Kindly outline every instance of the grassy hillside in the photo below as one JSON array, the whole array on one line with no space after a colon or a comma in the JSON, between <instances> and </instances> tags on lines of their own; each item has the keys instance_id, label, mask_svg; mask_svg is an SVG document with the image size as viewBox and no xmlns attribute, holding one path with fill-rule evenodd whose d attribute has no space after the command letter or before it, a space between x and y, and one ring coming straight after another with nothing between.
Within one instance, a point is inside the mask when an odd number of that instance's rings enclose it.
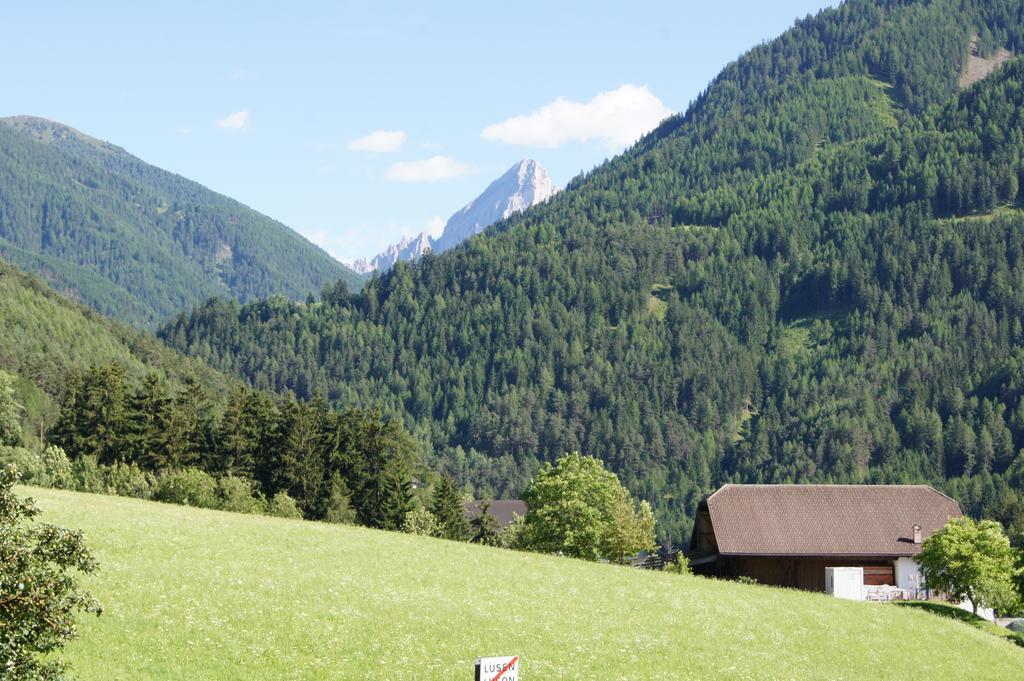
<instances>
[{"instance_id":1,"label":"grassy hillside","mask_svg":"<svg viewBox=\"0 0 1024 681\"><path fill-rule=\"evenodd\" d=\"M25 488L44 508L44 520L83 529L102 566L88 585L106 608L100 619L84 619L68 657L81 679L162 679L469 678L476 656L488 654L521 654L524 678L910 679L1019 679L1024 650L970 626L926 613L891 606L844 602L821 595L711 581L356 528L213 512L119 498Z\"/></svg>"},{"instance_id":2,"label":"grassy hillside","mask_svg":"<svg viewBox=\"0 0 1024 681\"><path fill-rule=\"evenodd\" d=\"M42 277L107 315L138 325L152 325L214 294L246 300L277 294L299 300L339 278L358 288L360 278L288 227L184 178L149 165L116 146L95 139L66 126L39 118L21 116L0 119L0 257Z\"/></svg>"}]
</instances>

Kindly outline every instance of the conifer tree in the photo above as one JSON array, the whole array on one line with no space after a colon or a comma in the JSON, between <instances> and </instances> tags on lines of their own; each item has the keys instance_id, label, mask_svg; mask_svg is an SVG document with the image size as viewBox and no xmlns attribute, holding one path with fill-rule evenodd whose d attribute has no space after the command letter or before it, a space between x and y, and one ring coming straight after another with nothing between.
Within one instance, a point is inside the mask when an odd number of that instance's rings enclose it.
<instances>
[{"instance_id":1,"label":"conifer tree","mask_svg":"<svg viewBox=\"0 0 1024 681\"><path fill-rule=\"evenodd\" d=\"M374 526L389 530L400 530L403 526L407 513L414 508L412 483L411 478L404 465L396 461L389 465L382 475L373 507L376 516Z\"/></svg>"},{"instance_id":2,"label":"conifer tree","mask_svg":"<svg viewBox=\"0 0 1024 681\"><path fill-rule=\"evenodd\" d=\"M208 457L214 450L214 428L209 397L197 377L189 376L175 399L168 429L169 451L169 465L176 467L196 466L209 463Z\"/></svg>"},{"instance_id":3,"label":"conifer tree","mask_svg":"<svg viewBox=\"0 0 1024 681\"><path fill-rule=\"evenodd\" d=\"M480 506L480 514L472 517L469 523L469 528L472 542L490 546L496 546L500 545L500 533L497 519L490 512L491 501L483 501Z\"/></svg>"},{"instance_id":4,"label":"conifer tree","mask_svg":"<svg viewBox=\"0 0 1024 681\"><path fill-rule=\"evenodd\" d=\"M469 525L465 517L464 506L462 498L455 483L450 476L442 475L434 486L432 493L429 509L437 520L439 536L458 541L466 541L469 537Z\"/></svg>"},{"instance_id":5,"label":"conifer tree","mask_svg":"<svg viewBox=\"0 0 1024 681\"><path fill-rule=\"evenodd\" d=\"M51 440L63 448L73 458L88 455L95 456L102 465L125 461L128 457L132 441L126 403L127 387L124 368L117 364L93 367L81 373L73 372L69 375L63 398L60 418L51 432Z\"/></svg>"},{"instance_id":6,"label":"conifer tree","mask_svg":"<svg viewBox=\"0 0 1024 681\"><path fill-rule=\"evenodd\" d=\"M168 432L171 421L172 401L165 382L159 375L151 372L144 377L139 388L132 393L127 406L127 442L130 460L152 470L160 470L168 466L169 460L169 451Z\"/></svg>"}]
</instances>

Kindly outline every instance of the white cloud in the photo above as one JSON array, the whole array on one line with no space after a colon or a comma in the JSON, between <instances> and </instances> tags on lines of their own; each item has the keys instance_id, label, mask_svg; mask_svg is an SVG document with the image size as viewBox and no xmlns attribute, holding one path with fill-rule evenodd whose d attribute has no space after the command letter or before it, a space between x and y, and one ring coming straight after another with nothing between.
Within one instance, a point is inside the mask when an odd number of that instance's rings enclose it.
<instances>
[{"instance_id":1,"label":"white cloud","mask_svg":"<svg viewBox=\"0 0 1024 681\"><path fill-rule=\"evenodd\" d=\"M247 69L241 68L233 70L229 75L230 79L238 81L249 81L255 79L255 74Z\"/></svg>"},{"instance_id":2,"label":"white cloud","mask_svg":"<svg viewBox=\"0 0 1024 681\"><path fill-rule=\"evenodd\" d=\"M462 176L469 170L468 166L450 157L437 155L428 159L418 161L398 162L393 164L387 169L386 178L391 181L414 183L434 182L452 179Z\"/></svg>"},{"instance_id":3,"label":"white cloud","mask_svg":"<svg viewBox=\"0 0 1024 681\"><path fill-rule=\"evenodd\" d=\"M232 113L221 119L216 122L217 128L232 130L243 130L247 125L249 120L250 114L249 110L245 109L237 112Z\"/></svg>"},{"instance_id":4,"label":"white cloud","mask_svg":"<svg viewBox=\"0 0 1024 681\"><path fill-rule=\"evenodd\" d=\"M349 142L347 146L349 150L358 151L363 151L379 153L392 153L398 151L407 139L406 132L399 130L377 130L365 136Z\"/></svg>"},{"instance_id":5,"label":"white cloud","mask_svg":"<svg viewBox=\"0 0 1024 681\"><path fill-rule=\"evenodd\" d=\"M334 230L322 229L302 230L303 235L310 241L325 251L335 259L349 266L354 259L350 250L354 241L351 235Z\"/></svg>"},{"instance_id":6,"label":"white cloud","mask_svg":"<svg viewBox=\"0 0 1024 681\"><path fill-rule=\"evenodd\" d=\"M481 133L482 139L523 146L554 148L570 141L586 142L594 138L611 147L623 147L632 143L672 113L647 87L625 84L614 90L600 93L588 102L573 102L562 97L528 114L513 117L487 127Z\"/></svg>"},{"instance_id":7,"label":"white cloud","mask_svg":"<svg viewBox=\"0 0 1024 681\"><path fill-rule=\"evenodd\" d=\"M368 260L402 237L412 233L410 227L404 224L389 223L382 225L371 225L362 224L341 228L302 230L304 236L339 262L349 267L358 259Z\"/></svg>"},{"instance_id":8,"label":"white cloud","mask_svg":"<svg viewBox=\"0 0 1024 681\"><path fill-rule=\"evenodd\" d=\"M435 239L439 238L443 232L446 222L441 216L435 216L429 220L425 229L428 235Z\"/></svg>"}]
</instances>

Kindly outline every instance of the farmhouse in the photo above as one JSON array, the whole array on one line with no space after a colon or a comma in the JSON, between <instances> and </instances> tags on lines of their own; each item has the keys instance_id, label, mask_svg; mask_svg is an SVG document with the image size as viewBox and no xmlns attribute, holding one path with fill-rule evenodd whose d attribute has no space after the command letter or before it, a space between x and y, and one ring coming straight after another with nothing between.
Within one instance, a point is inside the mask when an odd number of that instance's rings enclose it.
<instances>
[{"instance_id":1,"label":"farmhouse","mask_svg":"<svg viewBox=\"0 0 1024 681\"><path fill-rule=\"evenodd\" d=\"M863 568L863 588L887 585L901 589L903 597L916 597L922 581L919 568L914 558L920 551L922 541L952 518L963 515L956 501L926 485L747 485L727 484L699 504L688 555L694 573L731 578L746 576L761 583L817 591L826 591L826 568L848 567Z\"/></svg>"},{"instance_id":2,"label":"farmhouse","mask_svg":"<svg viewBox=\"0 0 1024 681\"><path fill-rule=\"evenodd\" d=\"M470 501L464 503L464 515L468 521L481 515L481 510L486 503L488 514L495 518L499 530L504 529L514 521L516 517L522 517L526 515L527 509L525 502L521 500L496 500L488 502Z\"/></svg>"}]
</instances>

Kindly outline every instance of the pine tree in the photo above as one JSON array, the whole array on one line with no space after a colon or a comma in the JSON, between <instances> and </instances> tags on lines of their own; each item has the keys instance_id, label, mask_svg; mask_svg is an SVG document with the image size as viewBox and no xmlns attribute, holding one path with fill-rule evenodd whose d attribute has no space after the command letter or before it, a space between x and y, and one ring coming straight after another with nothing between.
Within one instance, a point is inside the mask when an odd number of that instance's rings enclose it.
<instances>
[{"instance_id":1,"label":"pine tree","mask_svg":"<svg viewBox=\"0 0 1024 681\"><path fill-rule=\"evenodd\" d=\"M376 517L375 527L389 530L400 530L403 526L407 513L414 508L412 483L411 478L404 466L395 461L384 473L379 484L377 497L373 505Z\"/></svg>"},{"instance_id":2,"label":"pine tree","mask_svg":"<svg viewBox=\"0 0 1024 681\"><path fill-rule=\"evenodd\" d=\"M149 373L144 378L139 388L135 390L128 401L127 409L128 455L130 460L152 470L160 470L167 467L169 459L168 431L171 420L172 401L168 393L166 382L155 373Z\"/></svg>"},{"instance_id":3,"label":"pine tree","mask_svg":"<svg viewBox=\"0 0 1024 681\"><path fill-rule=\"evenodd\" d=\"M285 462L290 468L290 494L298 500L307 516L321 518L326 512L325 505L330 492L325 463L328 457L329 437L326 429L329 413L326 403L320 399L297 405L284 446L286 454Z\"/></svg>"},{"instance_id":4,"label":"pine tree","mask_svg":"<svg viewBox=\"0 0 1024 681\"><path fill-rule=\"evenodd\" d=\"M75 458L86 455L95 456L103 465L126 461L132 441L126 403L127 391L125 371L120 365L112 364L91 368L83 372L69 372L62 398L60 417L50 433L50 440L64 449L70 457Z\"/></svg>"},{"instance_id":5,"label":"pine tree","mask_svg":"<svg viewBox=\"0 0 1024 681\"><path fill-rule=\"evenodd\" d=\"M357 515L351 504L351 495L347 486L340 474L336 472L332 476L329 487L329 494L323 518L326 522L345 524L354 524L357 520Z\"/></svg>"},{"instance_id":6,"label":"pine tree","mask_svg":"<svg viewBox=\"0 0 1024 681\"><path fill-rule=\"evenodd\" d=\"M480 506L480 511L478 515L474 515L469 522L469 530L472 542L490 546L497 546L500 542L500 534L498 521L490 512L491 501L483 501Z\"/></svg>"},{"instance_id":7,"label":"pine tree","mask_svg":"<svg viewBox=\"0 0 1024 681\"><path fill-rule=\"evenodd\" d=\"M465 516L463 501L456 485L452 478L443 474L433 488L429 509L438 521L439 536L458 541L464 541L469 538L469 526Z\"/></svg>"},{"instance_id":8,"label":"pine tree","mask_svg":"<svg viewBox=\"0 0 1024 681\"><path fill-rule=\"evenodd\" d=\"M218 437L220 445L220 454L217 466L218 471L240 477L253 477L254 452L258 445L258 434L255 430L255 424L250 417L249 409L250 403L250 391L244 388L238 388L229 398L218 429Z\"/></svg>"},{"instance_id":9,"label":"pine tree","mask_svg":"<svg viewBox=\"0 0 1024 681\"><path fill-rule=\"evenodd\" d=\"M174 401L168 428L169 453L168 464L174 467L187 467L210 463L209 458L215 450L214 443L215 439L214 428L209 397L197 378L189 376Z\"/></svg>"}]
</instances>

